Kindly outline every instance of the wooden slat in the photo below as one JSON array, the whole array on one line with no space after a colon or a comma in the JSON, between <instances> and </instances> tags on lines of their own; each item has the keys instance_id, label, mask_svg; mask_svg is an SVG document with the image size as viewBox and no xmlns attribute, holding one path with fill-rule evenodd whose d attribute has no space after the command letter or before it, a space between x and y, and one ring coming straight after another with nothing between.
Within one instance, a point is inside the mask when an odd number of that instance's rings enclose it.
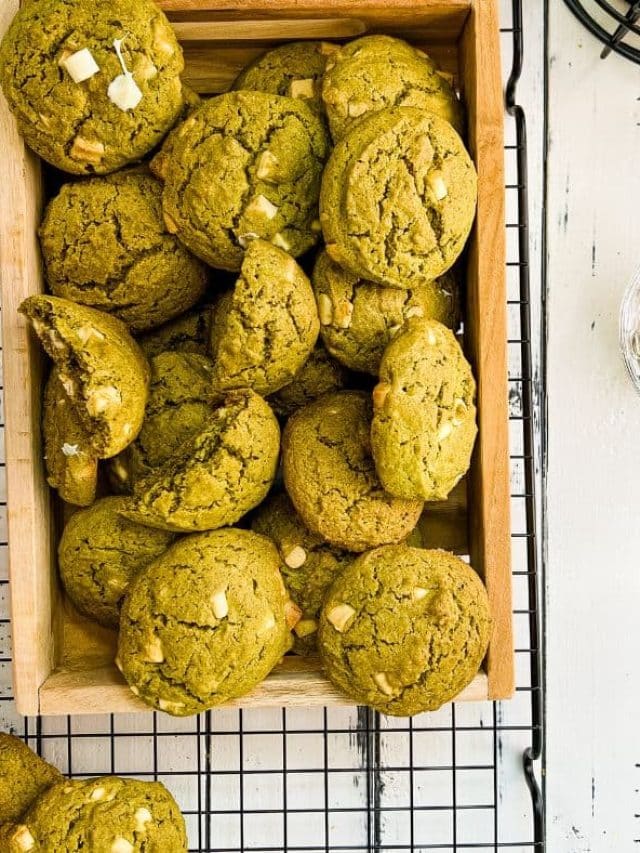
<instances>
[{"instance_id":1,"label":"wooden slat","mask_svg":"<svg viewBox=\"0 0 640 853\"><path fill-rule=\"evenodd\" d=\"M478 385L479 435L470 472L470 551L472 564L484 577L492 610L493 634L487 660L490 698L510 697L515 688L512 618L508 413L504 185L504 107L502 91L498 17L496 0L477 0L461 40L461 67L468 111L469 146L479 174L478 211L468 256L466 345L474 364Z\"/></svg>"},{"instance_id":2,"label":"wooden slat","mask_svg":"<svg viewBox=\"0 0 640 853\"><path fill-rule=\"evenodd\" d=\"M53 673L40 689L40 711L41 715L76 714L98 714L108 712L148 712L149 708L129 690L116 668L112 666L82 671L63 670ZM287 658L251 695L227 703L222 707L289 707L348 706L354 703L334 688L322 675L317 666L317 662L293 656ZM457 697L456 701L484 701L488 695L487 675L481 671L467 688Z\"/></svg>"}]
</instances>

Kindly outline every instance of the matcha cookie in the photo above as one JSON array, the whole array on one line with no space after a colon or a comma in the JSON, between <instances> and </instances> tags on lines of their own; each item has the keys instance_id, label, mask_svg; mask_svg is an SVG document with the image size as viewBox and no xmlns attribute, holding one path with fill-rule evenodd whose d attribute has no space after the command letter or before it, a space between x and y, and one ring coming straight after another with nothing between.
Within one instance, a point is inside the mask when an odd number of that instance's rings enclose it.
<instances>
[{"instance_id":1,"label":"matcha cookie","mask_svg":"<svg viewBox=\"0 0 640 853\"><path fill-rule=\"evenodd\" d=\"M270 538L277 546L282 562L281 568L285 584L293 601L301 610L301 618L294 627L294 651L302 656L315 653L319 614L327 590L340 572L353 560L354 556L331 546L320 537L307 529L295 510L287 494L278 494L268 499L258 510L252 525L254 531Z\"/></svg>"},{"instance_id":2,"label":"matcha cookie","mask_svg":"<svg viewBox=\"0 0 640 853\"><path fill-rule=\"evenodd\" d=\"M54 294L117 316L135 333L158 326L192 307L203 296L208 278L206 267L192 255L166 230L162 216L162 187L152 176L140 172L124 172L112 176L64 185L58 195L49 203L40 231L40 239L49 287Z\"/></svg>"},{"instance_id":3,"label":"matcha cookie","mask_svg":"<svg viewBox=\"0 0 640 853\"><path fill-rule=\"evenodd\" d=\"M208 427L213 417L213 403L220 400L220 396L213 391L213 366L211 360L198 354L168 351L151 358L151 386L142 427L138 436L125 450L109 463L110 474L120 490L130 490L136 482L164 464L177 454L186 442Z\"/></svg>"},{"instance_id":4,"label":"matcha cookie","mask_svg":"<svg viewBox=\"0 0 640 853\"><path fill-rule=\"evenodd\" d=\"M0 824L17 821L36 799L52 785L60 781L62 777L58 770L47 763L31 750L22 740L9 734L0 733Z\"/></svg>"},{"instance_id":5,"label":"matcha cookie","mask_svg":"<svg viewBox=\"0 0 640 853\"><path fill-rule=\"evenodd\" d=\"M43 158L56 167L75 174L102 174L116 170L143 157L156 146L176 121L182 106L182 85L179 77L184 67L182 53L168 19L151 0L114 0L90 4L83 0L40 0L22 5L0 45L0 84L26 143Z\"/></svg>"},{"instance_id":6,"label":"matcha cookie","mask_svg":"<svg viewBox=\"0 0 640 853\"><path fill-rule=\"evenodd\" d=\"M62 500L72 505L83 506L91 505L95 498L98 476L98 459L91 446L91 440L75 412L62 386L57 369L54 367L45 386L43 405L42 424L47 481L50 486L57 490Z\"/></svg>"},{"instance_id":7,"label":"matcha cookie","mask_svg":"<svg viewBox=\"0 0 640 853\"><path fill-rule=\"evenodd\" d=\"M149 369L147 361L121 321L102 312L55 296L37 295L23 300L19 310L29 319L45 350L57 365L60 380L78 418L90 438L92 448L99 458L107 458L118 453L134 439L141 428L149 385Z\"/></svg>"},{"instance_id":8,"label":"matcha cookie","mask_svg":"<svg viewBox=\"0 0 640 853\"><path fill-rule=\"evenodd\" d=\"M469 234L475 214L477 183L475 168L458 135L445 120L425 111L410 107L396 107L374 113L355 126L336 146L324 171L320 204L322 226L330 257L355 275L386 285L409 289L419 281L432 281L449 269L460 255Z\"/></svg>"},{"instance_id":9,"label":"matcha cookie","mask_svg":"<svg viewBox=\"0 0 640 853\"><path fill-rule=\"evenodd\" d=\"M291 382L310 354L318 338L319 322L311 284L299 265L284 251L262 240L253 240L247 248L233 293L223 296L214 310L211 337L211 351L214 361L214 385L221 391L249 387L261 394L272 393Z\"/></svg>"},{"instance_id":10,"label":"matcha cookie","mask_svg":"<svg viewBox=\"0 0 640 853\"><path fill-rule=\"evenodd\" d=\"M408 499L444 500L468 469L476 435L475 383L472 372L453 333L437 321L414 318L408 321L385 351L380 367L380 382L373 391L374 413L371 433L372 449L377 472L384 487L390 494Z\"/></svg>"},{"instance_id":11,"label":"matcha cookie","mask_svg":"<svg viewBox=\"0 0 640 853\"><path fill-rule=\"evenodd\" d=\"M300 98L317 107L322 107L321 93L322 79L328 57L339 49L337 45L326 42L303 41L284 44L265 53L240 72L233 85L233 90L255 90L295 98Z\"/></svg>"},{"instance_id":12,"label":"matcha cookie","mask_svg":"<svg viewBox=\"0 0 640 853\"><path fill-rule=\"evenodd\" d=\"M241 91L213 97L182 125L167 171L164 194L164 208L167 227L197 255L213 266L231 270L240 270L244 250L252 238L261 237L297 257L315 244L319 236L317 205L322 171L328 151L328 137L321 117L301 100L257 92Z\"/></svg>"},{"instance_id":13,"label":"matcha cookie","mask_svg":"<svg viewBox=\"0 0 640 853\"><path fill-rule=\"evenodd\" d=\"M138 576L131 586L122 611L117 662L134 693L154 707L177 716L195 714L249 692L264 679L290 647L292 639L285 619L285 593L279 569L279 556L272 542L250 531L230 528L184 538Z\"/></svg>"},{"instance_id":14,"label":"matcha cookie","mask_svg":"<svg viewBox=\"0 0 640 853\"><path fill-rule=\"evenodd\" d=\"M251 390L231 392L221 404L213 408L209 425L163 465L136 483L127 516L145 525L179 531L208 530L232 524L260 503L267 494L275 478L278 463L280 432L276 418L266 402Z\"/></svg>"},{"instance_id":15,"label":"matcha cookie","mask_svg":"<svg viewBox=\"0 0 640 853\"><path fill-rule=\"evenodd\" d=\"M149 162L149 168L153 175L159 180L164 181L169 161L176 143L182 123L202 104L202 100L198 94L183 82L182 88L183 92L183 108L177 123L164 140L160 149Z\"/></svg>"},{"instance_id":16,"label":"matcha cookie","mask_svg":"<svg viewBox=\"0 0 640 853\"><path fill-rule=\"evenodd\" d=\"M276 414L282 417L288 417L294 412L326 393L341 390L347 382L346 372L342 366L331 358L322 343L318 343L292 381L277 392L269 397L268 401Z\"/></svg>"},{"instance_id":17,"label":"matcha cookie","mask_svg":"<svg viewBox=\"0 0 640 853\"><path fill-rule=\"evenodd\" d=\"M487 650L491 628L487 595L479 576L462 560L444 551L420 549L399 545L378 548L361 556L338 577L326 597L321 616L318 641L324 667L331 681L358 704L366 704L386 714L405 716L436 709L456 696L476 675Z\"/></svg>"},{"instance_id":18,"label":"matcha cookie","mask_svg":"<svg viewBox=\"0 0 640 853\"><path fill-rule=\"evenodd\" d=\"M447 273L434 282L418 282L406 289L386 287L364 280L341 268L323 251L318 255L312 278L321 324L320 331L326 347L335 358L351 369L376 375L385 348L399 330L405 320L411 317L423 317L436 319L450 327L455 325L457 317L456 285L452 275Z\"/></svg>"},{"instance_id":19,"label":"matcha cookie","mask_svg":"<svg viewBox=\"0 0 640 853\"><path fill-rule=\"evenodd\" d=\"M139 338L138 342L145 355L150 358L166 351L172 351L194 353L207 356L209 348L212 312L210 305L186 313L180 317Z\"/></svg>"},{"instance_id":20,"label":"matcha cookie","mask_svg":"<svg viewBox=\"0 0 640 853\"><path fill-rule=\"evenodd\" d=\"M440 75L434 62L425 54L399 39L384 35L371 35L350 42L333 53L328 59L322 87L322 96L333 139L337 141L355 124L365 116L389 107L398 106L416 107L434 113L454 126L458 132L462 132L463 122L462 108L450 83Z\"/></svg>"},{"instance_id":21,"label":"matcha cookie","mask_svg":"<svg viewBox=\"0 0 640 853\"><path fill-rule=\"evenodd\" d=\"M82 780L66 780L54 786L39 798L15 829L8 853L48 853L85 850L89 853L187 853L187 841L185 824L177 803L162 783L109 776Z\"/></svg>"},{"instance_id":22,"label":"matcha cookie","mask_svg":"<svg viewBox=\"0 0 640 853\"><path fill-rule=\"evenodd\" d=\"M344 391L324 396L294 414L287 423L283 437L283 474L287 492L306 526L336 546L353 551L363 551L377 545L400 541L408 535L417 523L423 504L418 500L400 500L385 493L376 475L370 448L370 430L371 408L367 393Z\"/></svg>"},{"instance_id":23,"label":"matcha cookie","mask_svg":"<svg viewBox=\"0 0 640 853\"><path fill-rule=\"evenodd\" d=\"M67 594L79 612L107 627L118 627L121 602L132 579L139 571L164 552L175 538L171 533L142 526L121 515L121 510L126 509L128 499L121 497L105 497L89 507L73 514L65 526L58 548L58 564L61 578Z\"/></svg>"}]
</instances>

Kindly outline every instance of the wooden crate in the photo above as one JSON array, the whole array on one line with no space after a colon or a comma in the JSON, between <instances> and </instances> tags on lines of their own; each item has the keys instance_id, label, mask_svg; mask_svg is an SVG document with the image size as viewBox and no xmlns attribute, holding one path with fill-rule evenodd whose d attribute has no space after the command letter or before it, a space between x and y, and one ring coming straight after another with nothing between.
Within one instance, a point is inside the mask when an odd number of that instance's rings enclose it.
<instances>
[{"instance_id":1,"label":"wooden crate","mask_svg":"<svg viewBox=\"0 0 640 853\"><path fill-rule=\"evenodd\" d=\"M468 554L487 585L494 621L493 637L483 669L459 699L509 698L514 688L511 600L503 147L503 112L498 19L494 0L243 0L161 0L183 44L187 61L186 80L203 94L225 91L241 67L268 46L287 40L311 38L344 39L368 33L396 34L429 51L446 71L452 72L463 94L468 116L468 144L479 172L478 212L467 255L465 345L478 379L479 436L467 485L468 499L459 493L443 509L443 536L460 550L468 541ZM56 505L45 482L40 439L40 400L46 359L16 308L25 297L44 289L36 231L42 210L43 192L40 162L23 144L3 100L0 104L0 141L5 169L0 194L0 253L3 314L7 481L15 693L18 709L24 714L94 713L145 710L146 706L133 696L112 663L115 636L76 615L61 593L56 572ZM317 661L290 657L252 694L235 703L246 706L275 705L299 706L347 703L322 676ZM20 0L2 0L0 11L0 32L5 32ZM438 543L438 515L429 533Z\"/></svg>"}]
</instances>

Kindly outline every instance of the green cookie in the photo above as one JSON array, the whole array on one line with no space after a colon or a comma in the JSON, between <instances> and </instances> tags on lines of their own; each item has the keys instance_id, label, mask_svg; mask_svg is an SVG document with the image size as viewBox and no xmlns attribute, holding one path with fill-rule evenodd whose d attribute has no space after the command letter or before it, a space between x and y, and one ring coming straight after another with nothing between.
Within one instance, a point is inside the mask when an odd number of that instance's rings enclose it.
<instances>
[{"instance_id":1,"label":"green cookie","mask_svg":"<svg viewBox=\"0 0 640 853\"><path fill-rule=\"evenodd\" d=\"M110 313L125 322L134 333L159 326L193 306L203 296L208 278L206 267L192 255L166 230L162 216L162 187L153 177L144 173L131 171L92 180L64 185L58 194L49 204L39 233L49 288L56 295Z\"/></svg>"},{"instance_id":2,"label":"green cookie","mask_svg":"<svg viewBox=\"0 0 640 853\"><path fill-rule=\"evenodd\" d=\"M323 175L320 203L322 228L330 257L357 276L385 285L409 289L418 282L433 281L449 269L460 255L469 234L475 214L477 183L475 168L461 140L448 122L431 113L412 107L391 107L366 117L349 131L335 147Z\"/></svg>"},{"instance_id":3,"label":"green cookie","mask_svg":"<svg viewBox=\"0 0 640 853\"><path fill-rule=\"evenodd\" d=\"M212 314L210 305L190 311L139 338L138 342L144 353L149 359L165 351L172 351L201 354L208 355Z\"/></svg>"},{"instance_id":4,"label":"green cookie","mask_svg":"<svg viewBox=\"0 0 640 853\"><path fill-rule=\"evenodd\" d=\"M127 499L122 497L107 497L99 500L90 507L73 514L64 529L58 548L58 563L61 579L70 599L81 613L107 627L117 627L119 623L120 606L131 580L139 571L164 552L175 538L171 533L142 526L122 516L121 511L127 507Z\"/></svg>"},{"instance_id":5,"label":"green cookie","mask_svg":"<svg viewBox=\"0 0 640 853\"><path fill-rule=\"evenodd\" d=\"M58 770L50 765L33 752L23 741L9 734L0 733L0 824L8 823L17 821L39 796L50 787L63 778Z\"/></svg>"},{"instance_id":6,"label":"green cookie","mask_svg":"<svg viewBox=\"0 0 640 853\"><path fill-rule=\"evenodd\" d=\"M414 318L408 321L385 351L380 367L380 382L373 391L374 413L371 433L372 449L377 472L384 487L390 494L407 499L444 500L468 469L476 435L475 383L472 372L453 333L435 321Z\"/></svg>"},{"instance_id":7,"label":"green cookie","mask_svg":"<svg viewBox=\"0 0 640 853\"><path fill-rule=\"evenodd\" d=\"M479 577L466 563L448 552L397 545L378 548L361 556L337 578L326 597L321 616L318 640L323 663L331 681L356 703L369 705L386 714L405 716L436 709L456 696L476 675L488 647L491 625L487 594Z\"/></svg>"},{"instance_id":8,"label":"green cookie","mask_svg":"<svg viewBox=\"0 0 640 853\"><path fill-rule=\"evenodd\" d=\"M182 52L167 18L151 0L111 0L97 3L84 0L41 0L23 4L4 37L0 49L0 84L27 144L52 165L75 174L102 174L113 171L142 158L158 144L177 119L182 105L182 85L179 77L184 67ZM121 49L122 65L116 49Z\"/></svg>"},{"instance_id":9,"label":"green cookie","mask_svg":"<svg viewBox=\"0 0 640 853\"><path fill-rule=\"evenodd\" d=\"M159 180L164 181L165 179L169 161L179 135L181 124L202 104L202 100L198 94L183 82L182 86L183 100L183 108L176 124L165 138L159 150L149 162L149 168L153 175Z\"/></svg>"},{"instance_id":10,"label":"green cookie","mask_svg":"<svg viewBox=\"0 0 640 853\"><path fill-rule=\"evenodd\" d=\"M212 266L239 271L245 249L251 239L258 237L273 243L296 257L316 243L319 236L317 207L321 174L328 151L327 132L319 115L302 101L259 92L240 91L214 97L197 110L182 126L167 170L164 194L164 210L167 227L197 255Z\"/></svg>"},{"instance_id":11,"label":"green cookie","mask_svg":"<svg viewBox=\"0 0 640 853\"><path fill-rule=\"evenodd\" d=\"M299 409L326 393L341 390L347 382L346 372L342 366L331 358L322 343L318 343L292 381L277 392L269 397L268 401L277 415L287 418Z\"/></svg>"},{"instance_id":12,"label":"green cookie","mask_svg":"<svg viewBox=\"0 0 640 853\"><path fill-rule=\"evenodd\" d=\"M273 393L292 381L314 348L319 332L319 323L311 284L299 265L284 251L262 240L252 240L245 253L239 277L232 293L223 295L214 311L211 335L211 351L214 362L214 387L220 391L249 387L261 394Z\"/></svg>"},{"instance_id":13,"label":"green cookie","mask_svg":"<svg viewBox=\"0 0 640 853\"><path fill-rule=\"evenodd\" d=\"M291 646L291 636L285 620L285 592L279 569L279 556L271 540L250 531L230 528L184 538L138 576L131 586L122 611L117 662L134 693L154 707L176 716L195 714L249 692L264 679Z\"/></svg>"}]
</instances>

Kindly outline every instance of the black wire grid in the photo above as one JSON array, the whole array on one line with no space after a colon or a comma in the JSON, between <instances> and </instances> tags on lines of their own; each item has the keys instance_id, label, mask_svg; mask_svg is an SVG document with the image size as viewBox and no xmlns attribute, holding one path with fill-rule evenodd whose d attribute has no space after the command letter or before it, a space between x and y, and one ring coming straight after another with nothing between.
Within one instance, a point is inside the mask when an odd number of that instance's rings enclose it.
<instances>
[{"instance_id":1,"label":"black wire grid","mask_svg":"<svg viewBox=\"0 0 640 853\"><path fill-rule=\"evenodd\" d=\"M534 417L537 384L532 365L528 249L526 130L524 113L514 99L522 62L522 0L513 0L511 25L502 29L503 54L514 57L505 95L508 112L505 154L507 167L509 356L514 612L518 692L510 703L459 703L409 720L388 718L364 708L219 710L182 721L155 714L29 719L17 717L11 696L6 531L2 535L0 573L0 726L16 731L68 776L78 777L113 773L163 781L174 793L185 815L192 851L235 853L246 850L317 853L409 851L544 851L543 805L533 766L541 756L543 730L536 538Z\"/></svg>"},{"instance_id":2,"label":"black wire grid","mask_svg":"<svg viewBox=\"0 0 640 853\"><path fill-rule=\"evenodd\" d=\"M591 33L597 37L604 45L601 55L605 59L612 51L640 65L640 0L623 0L627 7L623 10L621 0L614 2L607 0L565 0L566 4Z\"/></svg>"}]
</instances>

